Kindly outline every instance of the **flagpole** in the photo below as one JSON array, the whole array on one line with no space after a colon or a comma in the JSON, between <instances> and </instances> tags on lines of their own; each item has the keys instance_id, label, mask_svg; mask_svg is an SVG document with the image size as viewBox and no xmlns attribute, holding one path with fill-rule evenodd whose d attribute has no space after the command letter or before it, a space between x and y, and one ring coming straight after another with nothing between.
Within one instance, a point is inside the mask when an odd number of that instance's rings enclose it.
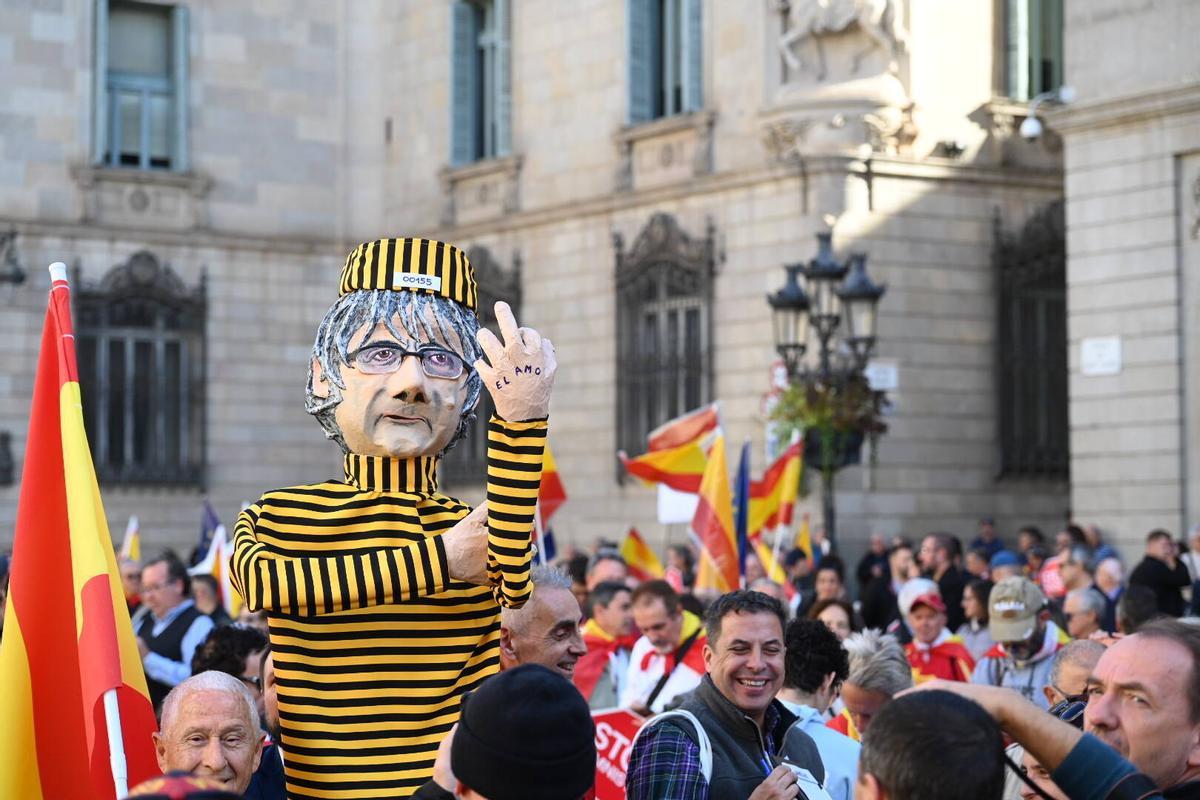
<instances>
[{"instance_id":1,"label":"flagpole","mask_svg":"<svg viewBox=\"0 0 1200 800\"><path fill-rule=\"evenodd\" d=\"M124 798L128 793L128 776L117 694L116 688L110 688L104 692L103 696L110 757L110 764L117 798Z\"/></svg>"},{"instance_id":2,"label":"flagpole","mask_svg":"<svg viewBox=\"0 0 1200 800\"><path fill-rule=\"evenodd\" d=\"M540 506L535 505L534 526L535 532L537 539L537 552L540 565L544 567L547 563L546 558L546 544L542 527L540 510Z\"/></svg>"}]
</instances>

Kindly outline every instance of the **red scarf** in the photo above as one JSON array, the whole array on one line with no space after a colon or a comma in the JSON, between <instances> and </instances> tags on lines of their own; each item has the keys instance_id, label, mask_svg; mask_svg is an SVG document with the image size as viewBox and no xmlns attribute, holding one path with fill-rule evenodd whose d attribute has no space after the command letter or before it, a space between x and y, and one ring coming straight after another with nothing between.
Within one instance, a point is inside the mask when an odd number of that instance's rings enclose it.
<instances>
[{"instance_id":1,"label":"red scarf","mask_svg":"<svg viewBox=\"0 0 1200 800\"><path fill-rule=\"evenodd\" d=\"M582 628L583 641L587 647L587 652L576 664L574 672L574 683L584 697L589 699L613 654L622 649L631 649L636 639L636 634L620 638L614 637L602 629L594 619L589 619Z\"/></svg>"}]
</instances>

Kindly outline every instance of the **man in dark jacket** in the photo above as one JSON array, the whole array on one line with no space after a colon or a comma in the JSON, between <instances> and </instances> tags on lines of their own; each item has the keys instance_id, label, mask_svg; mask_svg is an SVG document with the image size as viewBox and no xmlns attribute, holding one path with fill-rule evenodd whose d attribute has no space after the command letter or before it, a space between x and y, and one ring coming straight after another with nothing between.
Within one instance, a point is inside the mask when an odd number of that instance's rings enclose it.
<instances>
[{"instance_id":1,"label":"man in dark jacket","mask_svg":"<svg viewBox=\"0 0 1200 800\"><path fill-rule=\"evenodd\" d=\"M1174 541L1166 530L1153 530L1147 537L1146 555L1131 573L1129 580L1130 585L1144 585L1155 592L1158 609L1161 613L1174 617L1182 616L1185 608L1181 590L1191 584L1190 576L1185 565L1177 559Z\"/></svg>"},{"instance_id":2,"label":"man in dark jacket","mask_svg":"<svg viewBox=\"0 0 1200 800\"><path fill-rule=\"evenodd\" d=\"M861 614L866 627L887 630L892 623L900 621L897 599L900 587L912 576L914 554L911 545L903 542L894 545L888 552L888 569L882 576L871 581L863 592Z\"/></svg>"},{"instance_id":3,"label":"man in dark jacket","mask_svg":"<svg viewBox=\"0 0 1200 800\"><path fill-rule=\"evenodd\" d=\"M743 800L759 790L794 793L798 785L812 798L824 780L824 769L814 741L795 724L798 719L775 698L784 680L784 611L779 601L761 593L742 590L723 595L709 609L706 616L705 675L699 687L687 696L680 710L690 715L665 715L645 726L634 743L625 784L628 800L666 800L704 796L712 800ZM703 738L711 744L711 764L706 768L701 758Z\"/></svg>"}]
</instances>

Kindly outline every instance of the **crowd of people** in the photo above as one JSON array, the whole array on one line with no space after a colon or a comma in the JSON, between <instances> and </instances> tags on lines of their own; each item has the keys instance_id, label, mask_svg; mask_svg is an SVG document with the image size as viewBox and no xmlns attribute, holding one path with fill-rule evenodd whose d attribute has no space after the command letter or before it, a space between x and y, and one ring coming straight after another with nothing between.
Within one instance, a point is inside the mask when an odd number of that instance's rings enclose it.
<instances>
[{"instance_id":1,"label":"crowd of people","mask_svg":"<svg viewBox=\"0 0 1200 800\"><path fill-rule=\"evenodd\" d=\"M625 794L632 800L684 798L952 798L1200 797L1200 628L1190 616L1200 599L1200 528L1184 546L1160 529L1147 535L1144 558L1128 572L1095 530L1070 525L1054 537L1052 550L1038 528L1022 528L1007 550L989 520L982 520L978 537L965 549L956 536L933 532L917 542L873 536L848 586L845 564L834 554L787 552L787 584L768 580L754 554L746 556L744 589L714 597L695 590L695 553L685 546L671 548L665 578L638 582L616 549L608 545L532 569L533 592L523 607L501 609L498 637L501 673L466 697L459 722L438 751L433 777L414 797L589 797L597 761L590 712L623 707L646 719L629 752ZM190 576L182 559L168 551L143 562L121 561L121 576L152 700L161 717L154 743L164 777L152 796L164 796L165 781L215 797L284 798L286 794L273 660L264 615L246 610L231 620L211 575Z\"/></svg>"}]
</instances>

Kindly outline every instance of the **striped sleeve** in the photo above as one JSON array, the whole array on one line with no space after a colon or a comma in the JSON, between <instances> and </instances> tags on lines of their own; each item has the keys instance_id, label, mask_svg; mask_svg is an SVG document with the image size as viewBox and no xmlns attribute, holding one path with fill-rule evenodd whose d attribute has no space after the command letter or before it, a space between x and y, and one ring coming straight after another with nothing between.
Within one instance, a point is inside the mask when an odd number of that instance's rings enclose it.
<instances>
[{"instance_id":1,"label":"striped sleeve","mask_svg":"<svg viewBox=\"0 0 1200 800\"><path fill-rule=\"evenodd\" d=\"M488 546L488 577L497 603L504 607L519 608L525 603L532 589L529 578L532 557L531 536L540 482L548 424L546 419L523 422L509 422L493 415L489 422L487 460Z\"/></svg>"},{"instance_id":2,"label":"striped sleeve","mask_svg":"<svg viewBox=\"0 0 1200 800\"><path fill-rule=\"evenodd\" d=\"M449 581L446 551L441 536L427 537L401 547L306 557L285 556L271 550L257 538L256 525L262 506L255 504L243 511L236 524L231 569L232 581L251 611L266 610L284 614L312 616L413 600L442 592Z\"/></svg>"}]
</instances>

